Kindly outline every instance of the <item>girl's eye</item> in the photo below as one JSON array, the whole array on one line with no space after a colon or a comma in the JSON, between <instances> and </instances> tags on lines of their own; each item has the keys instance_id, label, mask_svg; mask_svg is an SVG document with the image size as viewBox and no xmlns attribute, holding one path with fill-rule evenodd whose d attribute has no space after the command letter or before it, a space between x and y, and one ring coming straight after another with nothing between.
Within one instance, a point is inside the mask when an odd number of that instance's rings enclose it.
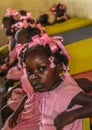
<instances>
[{"instance_id":1,"label":"girl's eye","mask_svg":"<svg viewBox=\"0 0 92 130\"><path fill-rule=\"evenodd\" d=\"M28 75L32 75L32 70L28 70L27 73Z\"/></svg>"},{"instance_id":2,"label":"girl's eye","mask_svg":"<svg viewBox=\"0 0 92 130\"><path fill-rule=\"evenodd\" d=\"M37 68L36 72L40 73L44 72L47 68L46 66L41 66ZM34 74L34 71L32 70L27 70L27 73L29 76Z\"/></svg>"},{"instance_id":3,"label":"girl's eye","mask_svg":"<svg viewBox=\"0 0 92 130\"><path fill-rule=\"evenodd\" d=\"M43 72L44 71L45 71L47 67L45 66L41 66L40 68L39 66L39 71Z\"/></svg>"}]
</instances>

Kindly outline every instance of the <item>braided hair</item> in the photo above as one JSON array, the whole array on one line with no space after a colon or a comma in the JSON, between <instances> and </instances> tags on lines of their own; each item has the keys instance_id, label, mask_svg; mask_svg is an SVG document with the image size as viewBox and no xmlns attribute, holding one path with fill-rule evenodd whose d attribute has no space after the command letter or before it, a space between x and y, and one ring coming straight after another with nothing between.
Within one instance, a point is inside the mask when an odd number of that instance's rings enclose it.
<instances>
[{"instance_id":1,"label":"braided hair","mask_svg":"<svg viewBox=\"0 0 92 130\"><path fill-rule=\"evenodd\" d=\"M15 34L15 38L18 45L18 43L24 44L32 41L32 37L36 35L39 35L40 37L40 30L38 29L39 28L33 27L29 25L27 28L23 28L17 31L16 36Z\"/></svg>"},{"instance_id":2,"label":"braided hair","mask_svg":"<svg viewBox=\"0 0 92 130\"><path fill-rule=\"evenodd\" d=\"M27 44L25 47L25 49L24 47L20 54L20 58L22 63L25 63L26 59L29 54L31 54L31 51L38 48L43 48L44 50L44 51L48 57L49 59L51 56L54 57L54 63L56 64L60 63L61 65L62 63L66 66L68 66L69 61L66 55L65 55L61 53L61 50L58 46L58 50L56 52L52 52L50 47L47 43L45 46L39 45L37 43L37 45L30 48L30 46L29 48Z\"/></svg>"}]
</instances>

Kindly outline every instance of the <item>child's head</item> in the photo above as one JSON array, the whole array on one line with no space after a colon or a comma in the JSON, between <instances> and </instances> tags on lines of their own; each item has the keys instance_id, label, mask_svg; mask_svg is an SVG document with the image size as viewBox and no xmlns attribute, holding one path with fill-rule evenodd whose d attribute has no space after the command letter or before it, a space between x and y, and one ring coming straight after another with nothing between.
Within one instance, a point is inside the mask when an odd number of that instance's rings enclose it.
<instances>
[{"instance_id":1,"label":"child's head","mask_svg":"<svg viewBox=\"0 0 92 130\"><path fill-rule=\"evenodd\" d=\"M53 42L53 39L48 39L50 40L44 43L44 39L43 36L41 40L41 38L36 39L36 40L34 39L32 43L27 45L21 53L21 58L23 63L24 62L26 65L27 72L29 79L29 80L34 89L34 91L39 92L49 91L54 89L55 88L60 84L61 80L60 74L64 71L63 65L64 67L68 65L68 60L67 56L63 53L63 49L61 50L60 46L57 45L56 41ZM62 44L59 40L60 44ZM47 38L46 41L48 38L47 36Z\"/></svg>"},{"instance_id":2,"label":"child's head","mask_svg":"<svg viewBox=\"0 0 92 130\"><path fill-rule=\"evenodd\" d=\"M12 24L13 26L16 22L12 16L5 16L2 20L3 30L6 36L12 36L15 32L13 28L12 29Z\"/></svg>"},{"instance_id":3,"label":"child's head","mask_svg":"<svg viewBox=\"0 0 92 130\"><path fill-rule=\"evenodd\" d=\"M28 28L23 28L18 30L15 35L15 39L17 44L20 44L18 43L23 44L24 44L32 41L32 37L35 35L40 35L40 30L38 28L30 26L26 27Z\"/></svg>"},{"instance_id":4,"label":"child's head","mask_svg":"<svg viewBox=\"0 0 92 130\"><path fill-rule=\"evenodd\" d=\"M48 14L42 14L42 16L41 14L37 20L37 23L41 23L43 26L48 25L48 21L49 17Z\"/></svg>"},{"instance_id":5,"label":"child's head","mask_svg":"<svg viewBox=\"0 0 92 130\"><path fill-rule=\"evenodd\" d=\"M15 25L17 28L21 28L22 27L26 28L30 25L32 25L36 22L35 21L32 16L31 12L26 12L25 10L21 10L17 13L19 13L18 23Z\"/></svg>"},{"instance_id":6,"label":"child's head","mask_svg":"<svg viewBox=\"0 0 92 130\"><path fill-rule=\"evenodd\" d=\"M19 10L20 15L22 16L26 16L27 13L26 10Z\"/></svg>"},{"instance_id":7,"label":"child's head","mask_svg":"<svg viewBox=\"0 0 92 130\"><path fill-rule=\"evenodd\" d=\"M63 6L63 4L59 4L61 3L57 4L55 11L56 11L56 15L59 17L63 16L66 10L65 9Z\"/></svg>"}]
</instances>

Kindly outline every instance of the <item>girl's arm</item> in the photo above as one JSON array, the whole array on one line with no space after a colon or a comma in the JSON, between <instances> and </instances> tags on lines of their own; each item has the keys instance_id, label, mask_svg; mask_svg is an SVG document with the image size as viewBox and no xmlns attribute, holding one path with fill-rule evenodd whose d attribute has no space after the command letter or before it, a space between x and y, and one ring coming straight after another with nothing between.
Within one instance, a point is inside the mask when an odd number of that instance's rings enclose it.
<instances>
[{"instance_id":1,"label":"girl's arm","mask_svg":"<svg viewBox=\"0 0 92 130\"><path fill-rule=\"evenodd\" d=\"M75 95L75 99L74 97L70 104L68 108L70 108L77 104L82 105L82 106L74 110L73 110L66 112L61 113L56 117L54 121L54 125L56 126L57 130L61 129L62 128L66 125L70 123L71 123L77 119L85 118L90 117L92 117L92 96L83 92L80 92L76 97Z\"/></svg>"},{"instance_id":2,"label":"girl's arm","mask_svg":"<svg viewBox=\"0 0 92 130\"><path fill-rule=\"evenodd\" d=\"M0 97L0 108L3 108L1 107L7 103L7 99L10 97L13 90L17 88L16 87L12 89L8 92L4 94L4 95Z\"/></svg>"},{"instance_id":3,"label":"girl's arm","mask_svg":"<svg viewBox=\"0 0 92 130\"><path fill-rule=\"evenodd\" d=\"M17 85L8 92L4 94L4 95L0 97L0 102L2 100L6 100L10 97L13 90L17 88L21 87L19 82Z\"/></svg>"},{"instance_id":4,"label":"girl's arm","mask_svg":"<svg viewBox=\"0 0 92 130\"><path fill-rule=\"evenodd\" d=\"M25 94L21 102L18 106L14 112L10 117L9 120L9 124L10 128L12 128L18 123L16 123L19 113L21 113L23 111L25 102L27 99L27 95Z\"/></svg>"},{"instance_id":5,"label":"girl's arm","mask_svg":"<svg viewBox=\"0 0 92 130\"><path fill-rule=\"evenodd\" d=\"M75 80L81 89L82 88L85 92L89 92L92 91L92 81L86 78L77 78L79 79L75 79Z\"/></svg>"}]
</instances>

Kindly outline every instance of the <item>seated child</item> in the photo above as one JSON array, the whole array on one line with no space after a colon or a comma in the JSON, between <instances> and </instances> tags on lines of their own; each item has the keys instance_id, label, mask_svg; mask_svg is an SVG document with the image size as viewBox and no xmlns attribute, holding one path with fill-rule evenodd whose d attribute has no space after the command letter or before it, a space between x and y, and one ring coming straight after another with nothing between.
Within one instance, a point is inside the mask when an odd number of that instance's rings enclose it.
<instances>
[{"instance_id":1,"label":"seated child","mask_svg":"<svg viewBox=\"0 0 92 130\"><path fill-rule=\"evenodd\" d=\"M61 130L59 129L68 130L81 130L83 129L82 124L82 118L88 117L92 116L92 96L85 93L77 84L70 75L68 71L69 67L68 66L68 61L70 57L68 53L64 47L62 43L62 39L60 37L56 37L50 38L45 33L42 37L34 38L33 37L33 41L25 46L20 55L23 65L25 74L21 79L21 80L23 87L27 93L27 99L25 104L24 105L24 110L23 108L21 113L20 110L16 109L15 114L12 115L7 121L5 125L2 129L3 130L18 130L16 129L23 130L32 130L30 129L36 130ZM36 120L36 125L32 124L33 120L35 122ZM16 114L18 118L17 120L16 118ZM33 129L33 127L36 127L36 129ZM19 116L18 114L17 112L19 112ZM68 113L66 116L66 112Z\"/></svg>"},{"instance_id":2,"label":"seated child","mask_svg":"<svg viewBox=\"0 0 92 130\"><path fill-rule=\"evenodd\" d=\"M4 96L2 97L1 98L1 99L4 104L5 105L1 105L1 115L3 123L3 125L10 114L11 114L18 105L24 94L24 92L22 88L21 89L21 85L19 85L19 88L16 88L16 87L10 92L6 94L4 98ZM25 28L20 29L17 33L16 36L16 42L18 43L22 43L20 44L16 44L19 45L24 45L24 43L27 43L32 41L32 36L39 35L40 35L40 30L38 28L29 26L25 29ZM23 71L18 61L18 64L10 69L7 74L6 76L7 82L11 80L18 80L20 83L21 76L23 75ZM7 108L7 112L6 110Z\"/></svg>"},{"instance_id":3,"label":"seated child","mask_svg":"<svg viewBox=\"0 0 92 130\"><path fill-rule=\"evenodd\" d=\"M66 5L63 3L57 3L59 4L54 4L50 9L50 10L52 13L53 15L54 13L55 18L53 22L54 23L63 22L68 19L68 17L66 13Z\"/></svg>"},{"instance_id":4,"label":"seated child","mask_svg":"<svg viewBox=\"0 0 92 130\"><path fill-rule=\"evenodd\" d=\"M5 64L4 62L0 67L0 71L1 69L2 71L1 75L5 75L6 74L8 70L12 65L15 61L14 60L16 59L16 55L14 47L15 45L14 37L15 33L15 31L12 27L12 25L16 23L16 22L12 16L5 16L2 21L3 26L3 30L5 34L5 35L9 37L9 41L8 46L9 54L5 60Z\"/></svg>"}]
</instances>

